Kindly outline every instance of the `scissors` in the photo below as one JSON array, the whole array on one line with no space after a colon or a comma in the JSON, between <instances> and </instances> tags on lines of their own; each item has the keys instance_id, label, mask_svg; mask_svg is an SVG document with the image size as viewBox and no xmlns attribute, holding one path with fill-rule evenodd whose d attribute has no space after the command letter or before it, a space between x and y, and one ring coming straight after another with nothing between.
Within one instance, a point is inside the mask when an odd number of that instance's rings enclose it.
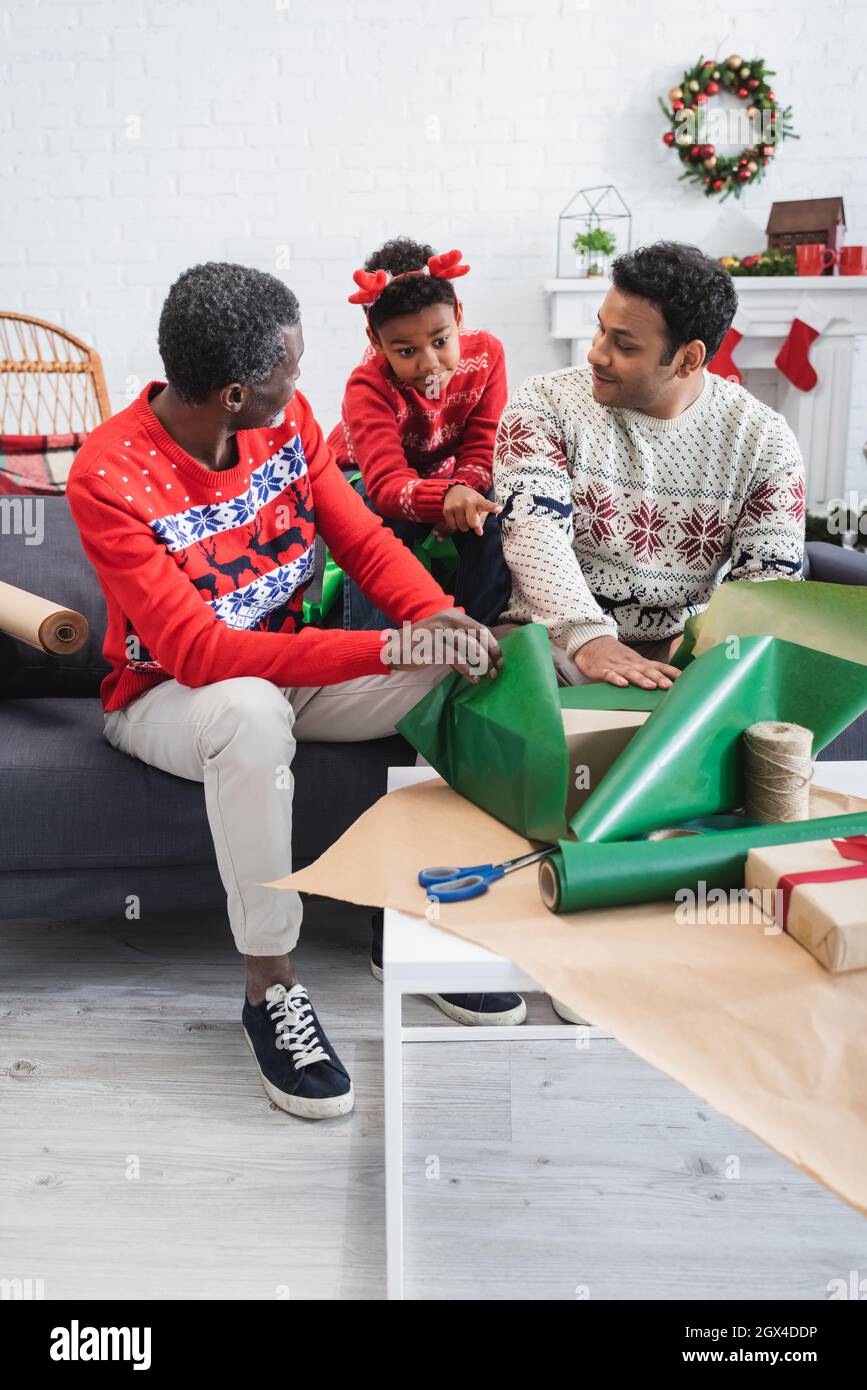
<instances>
[{"instance_id":1,"label":"scissors","mask_svg":"<svg viewBox=\"0 0 867 1390\"><path fill-rule=\"evenodd\" d=\"M542 849L496 865L488 864L459 867L435 866L421 870L418 875L419 884L426 889L429 897L442 902L460 901L480 896L488 890L489 885L515 870L538 861L551 853L556 846L551 845Z\"/></svg>"}]
</instances>

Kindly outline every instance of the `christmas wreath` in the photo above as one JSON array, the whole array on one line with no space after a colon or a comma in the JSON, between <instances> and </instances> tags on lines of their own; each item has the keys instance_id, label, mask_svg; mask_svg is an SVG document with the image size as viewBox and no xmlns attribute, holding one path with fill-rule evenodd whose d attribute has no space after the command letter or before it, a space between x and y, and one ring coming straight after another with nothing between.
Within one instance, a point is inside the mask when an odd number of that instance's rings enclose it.
<instances>
[{"instance_id":1,"label":"christmas wreath","mask_svg":"<svg viewBox=\"0 0 867 1390\"><path fill-rule=\"evenodd\" d=\"M668 91L668 105L661 97L658 101L671 126L661 137L666 145L674 146L685 169L679 177L701 185L706 196L722 195L722 201L732 193L738 198L743 188L760 181L779 144L786 138L797 138L790 125L791 108L779 108L768 79L774 75L761 58L746 60L734 53L724 61L700 59L691 70L685 72L681 84ZM715 146L703 138L707 133L709 100L721 92L729 92L747 103L746 111L753 140L736 156L717 155Z\"/></svg>"}]
</instances>

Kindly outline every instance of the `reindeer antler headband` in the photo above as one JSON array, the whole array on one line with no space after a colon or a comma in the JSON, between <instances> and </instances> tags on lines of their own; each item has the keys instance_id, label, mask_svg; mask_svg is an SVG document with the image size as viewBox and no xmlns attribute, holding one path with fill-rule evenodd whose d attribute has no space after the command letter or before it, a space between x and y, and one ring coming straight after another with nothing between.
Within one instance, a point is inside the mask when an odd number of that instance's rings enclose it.
<instances>
[{"instance_id":1,"label":"reindeer antler headband","mask_svg":"<svg viewBox=\"0 0 867 1390\"><path fill-rule=\"evenodd\" d=\"M396 280L416 275L426 275L449 280L461 277L467 274L471 267L461 263L462 253L458 250L452 250L446 253L430 256L425 267L395 275L383 268L371 273L361 269L354 271L353 279L359 290L349 296L349 302L362 305L366 312L380 296L389 284Z\"/></svg>"}]
</instances>

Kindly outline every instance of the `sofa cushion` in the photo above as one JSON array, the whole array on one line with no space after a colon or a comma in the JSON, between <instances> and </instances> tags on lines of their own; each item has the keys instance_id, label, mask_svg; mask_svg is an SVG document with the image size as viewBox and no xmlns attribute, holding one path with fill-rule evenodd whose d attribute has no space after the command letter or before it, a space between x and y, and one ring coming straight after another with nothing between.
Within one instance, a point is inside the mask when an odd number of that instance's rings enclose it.
<instances>
[{"instance_id":1,"label":"sofa cushion","mask_svg":"<svg viewBox=\"0 0 867 1390\"><path fill-rule=\"evenodd\" d=\"M50 871L68 867L98 871L111 867L161 866L211 864L215 857L206 815L202 785L151 767L113 748L104 737L101 705L97 699L32 699L0 701L0 780L6 812L0 850L0 871ZM403 739L396 737L359 743L300 744L293 767L296 781L293 847L296 862L309 862L337 837L385 790L387 766L411 764L416 756ZM86 912L86 904L76 901L75 913Z\"/></svg>"},{"instance_id":2,"label":"sofa cushion","mask_svg":"<svg viewBox=\"0 0 867 1390\"><path fill-rule=\"evenodd\" d=\"M78 531L65 497L0 497L0 580L39 595L63 607L84 613L89 625L88 639L80 651L60 658L0 633L0 698L98 695L101 680L110 668L101 653L107 619L105 601L95 573L82 548Z\"/></svg>"},{"instance_id":3,"label":"sofa cushion","mask_svg":"<svg viewBox=\"0 0 867 1390\"><path fill-rule=\"evenodd\" d=\"M805 548L810 568L805 576L820 582L867 586L867 553L826 542L809 542Z\"/></svg>"}]
</instances>

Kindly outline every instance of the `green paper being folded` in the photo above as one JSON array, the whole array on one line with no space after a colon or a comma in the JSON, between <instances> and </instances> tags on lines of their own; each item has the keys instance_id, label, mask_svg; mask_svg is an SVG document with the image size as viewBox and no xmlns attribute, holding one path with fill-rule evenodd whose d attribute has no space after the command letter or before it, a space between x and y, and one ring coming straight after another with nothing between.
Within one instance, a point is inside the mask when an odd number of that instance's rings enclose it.
<instances>
[{"instance_id":1,"label":"green paper being folded","mask_svg":"<svg viewBox=\"0 0 867 1390\"><path fill-rule=\"evenodd\" d=\"M571 833L581 841L621 840L688 819L735 809L743 800L739 750L744 728L763 719L800 723L812 730L814 755L867 708L867 588L784 581L745 582L722 584L704 613L691 620L677 657L683 672L668 692L596 683L557 691L546 629L532 623L503 638L504 668L496 682L470 686L457 675L444 680L399 723L400 731L453 788L530 839L563 840ZM576 769L572 770L561 710L651 712L610 766L603 761L592 790L567 824L565 805Z\"/></svg>"},{"instance_id":2,"label":"green paper being folded","mask_svg":"<svg viewBox=\"0 0 867 1390\"><path fill-rule=\"evenodd\" d=\"M847 837L867 833L867 813L855 813L776 825L759 826L661 841L636 841L613 843L577 843L565 840L540 868L540 885L543 901L554 912L569 912L670 899L681 889L696 891L701 882L708 888L743 888L744 868L749 850L754 847Z\"/></svg>"},{"instance_id":3,"label":"green paper being folded","mask_svg":"<svg viewBox=\"0 0 867 1390\"><path fill-rule=\"evenodd\" d=\"M743 730L762 719L798 723L812 730L814 755L867 708L867 667L777 638L765 636L740 638L736 645L720 643L692 661L573 818L570 827L581 841L618 840L698 816L733 810L744 801L740 749Z\"/></svg>"},{"instance_id":4,"label":"green paper being folded","mask_svg":"<svg viewBox=\"0 0 867 1390\"><path fill-rule=\"evenodd\" d=\"M553 841L567 836L566 808L570 768L547 632L541 625L530 624L501 639L504 665L497 679L474 686L456 674L445 678L397 724L398 729L450 785L464 796L531 839Z\"/></svg>"}]
</instances>

